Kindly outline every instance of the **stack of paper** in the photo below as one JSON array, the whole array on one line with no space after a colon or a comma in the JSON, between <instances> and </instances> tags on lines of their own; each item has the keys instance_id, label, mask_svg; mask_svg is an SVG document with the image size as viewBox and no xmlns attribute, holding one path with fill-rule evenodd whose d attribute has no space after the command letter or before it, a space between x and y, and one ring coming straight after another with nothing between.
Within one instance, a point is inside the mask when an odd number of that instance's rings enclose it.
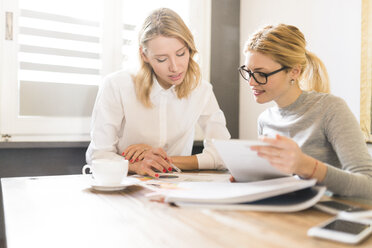
<instances>
[{"instance_id":1,"label":"stack of paper","mask_svg":"<svg viewBox=\"0 0 372 248\"><path fill-rule=\"evenodd\" d=\"M303 180L296 177L285 177L281 178L253 182L241 183L211 182L182 182L177 184L177 190L167 191L165 194L165 201L174 203L179 206L198 207L221 209L248 210L286 212L299 211L310 207L317 203L323 195L325 191L325 187L315 187L316 180Z\"/></svg>"}]
</instances>

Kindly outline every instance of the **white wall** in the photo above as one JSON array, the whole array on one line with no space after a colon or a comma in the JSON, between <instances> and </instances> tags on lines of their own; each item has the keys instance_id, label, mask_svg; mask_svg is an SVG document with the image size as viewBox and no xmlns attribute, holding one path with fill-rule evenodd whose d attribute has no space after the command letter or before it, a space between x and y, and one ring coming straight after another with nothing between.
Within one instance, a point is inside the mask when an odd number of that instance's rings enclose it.
<instances>
[{"instance_id":1,"label":"white wall","mask_svg":"<svg viewBox=\"0 0 372 248\"><path fill-rule=\"evenodd\" d=\"M360 39L361 35L361 0L246 0L241 0L241 5L240 22L241 20L240 46L242 51L244 43L252 32L267 24L285 23L297 26L304 34L307 41L307 49L315 53L324 62L329 74L331 85L331 93L341 97L346 101L358 120L360 115L360 61L361 43ZM245 139L253 139L257 138L257 117L264 109L272 105L272 103L263 105L256 104L247 84L241 79L240 86L240 117L239 130L240 138ZM244 64L244 57L242 52L241 64Z\"/></svg>"}]
</instances>

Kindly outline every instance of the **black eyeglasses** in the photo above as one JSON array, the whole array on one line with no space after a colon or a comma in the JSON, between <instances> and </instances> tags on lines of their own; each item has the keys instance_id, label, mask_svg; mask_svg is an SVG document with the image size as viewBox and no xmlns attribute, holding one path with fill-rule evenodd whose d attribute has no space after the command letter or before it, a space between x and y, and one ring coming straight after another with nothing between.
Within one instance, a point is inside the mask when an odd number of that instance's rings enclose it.
<instances>
[{"instance_id":1,"label":"black eyeglasses","mask_svg":"<svg viewBox=\"0 0 372 248\"><path fill-rule=\"evenodd\" d=\"M289 67L283 66L283 67L279 69L269 73L257 72L252 72L248 70L247 70L245 65L243 65L238 69L240 73L240 74L246 81L250 81L250 78L253 77L256 82L261 85L265 85L267 83L267 79L268 77L277 73L288 68Z\"/></svg>"}]
</instances>

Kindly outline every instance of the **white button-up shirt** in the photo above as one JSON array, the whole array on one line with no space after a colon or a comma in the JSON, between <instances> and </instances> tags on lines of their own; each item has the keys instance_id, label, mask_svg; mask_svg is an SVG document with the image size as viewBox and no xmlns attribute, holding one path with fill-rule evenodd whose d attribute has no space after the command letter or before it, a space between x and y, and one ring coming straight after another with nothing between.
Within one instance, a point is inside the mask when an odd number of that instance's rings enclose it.
<instances>
[{"instance_id":1,"label":"white button-up shirt","mask_svg":"<svg viewBox=\"0 0 372 248\"><path fill-rule=\"evenodd\" d=\"M225 167L210 142L211 139L229 139L230 135L227 129L224 114L220 109L212 89L212 85L204 80L187 98L178 99L174 86L168 89L161 88L155 76L150 96L153 107L148 109L137 99L132 78L128 72L120 71L106 77L103 84L99 89L92 116L91 142L86 155L88 164L92 159L103 158L116 159L129 145L142 143L157 147L161 147L167 152L168 156L191 156L196 122L204 132L204 149L202 153L197 155L199 169L221 169Z\"/></svg>"}]
</instances>

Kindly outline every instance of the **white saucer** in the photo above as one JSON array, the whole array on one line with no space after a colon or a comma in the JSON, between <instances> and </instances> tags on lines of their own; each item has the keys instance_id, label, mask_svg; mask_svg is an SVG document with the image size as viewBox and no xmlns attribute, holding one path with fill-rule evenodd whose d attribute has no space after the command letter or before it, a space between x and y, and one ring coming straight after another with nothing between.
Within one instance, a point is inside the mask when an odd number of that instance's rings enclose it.
<instances>
[{"instance_id":1,"label":"white saucer","mask_svg":"<svg viewBox=\"0 0 372 248\"><path fill-rule=\"evenodd\" d=\"M101 191L117 191L122 190L128 186L130 185L117 184L119 185L100 185L92 184L91 187L96 190Z\"/></svg>"},{"instance_id":2,"label":"white saucer","mask_svg":"<svg viewBox=\"0 0 372 248\"><path fill-rule=\"evenodd\" d=\"M103 185L98 183L93 180L92 184L91 182L91 186L94 190L101 191L119 191L124 189L129 186L133 185L138 184L139 180L126 178L120 184L110 185Z\"/></svg>"}]
</instances>

